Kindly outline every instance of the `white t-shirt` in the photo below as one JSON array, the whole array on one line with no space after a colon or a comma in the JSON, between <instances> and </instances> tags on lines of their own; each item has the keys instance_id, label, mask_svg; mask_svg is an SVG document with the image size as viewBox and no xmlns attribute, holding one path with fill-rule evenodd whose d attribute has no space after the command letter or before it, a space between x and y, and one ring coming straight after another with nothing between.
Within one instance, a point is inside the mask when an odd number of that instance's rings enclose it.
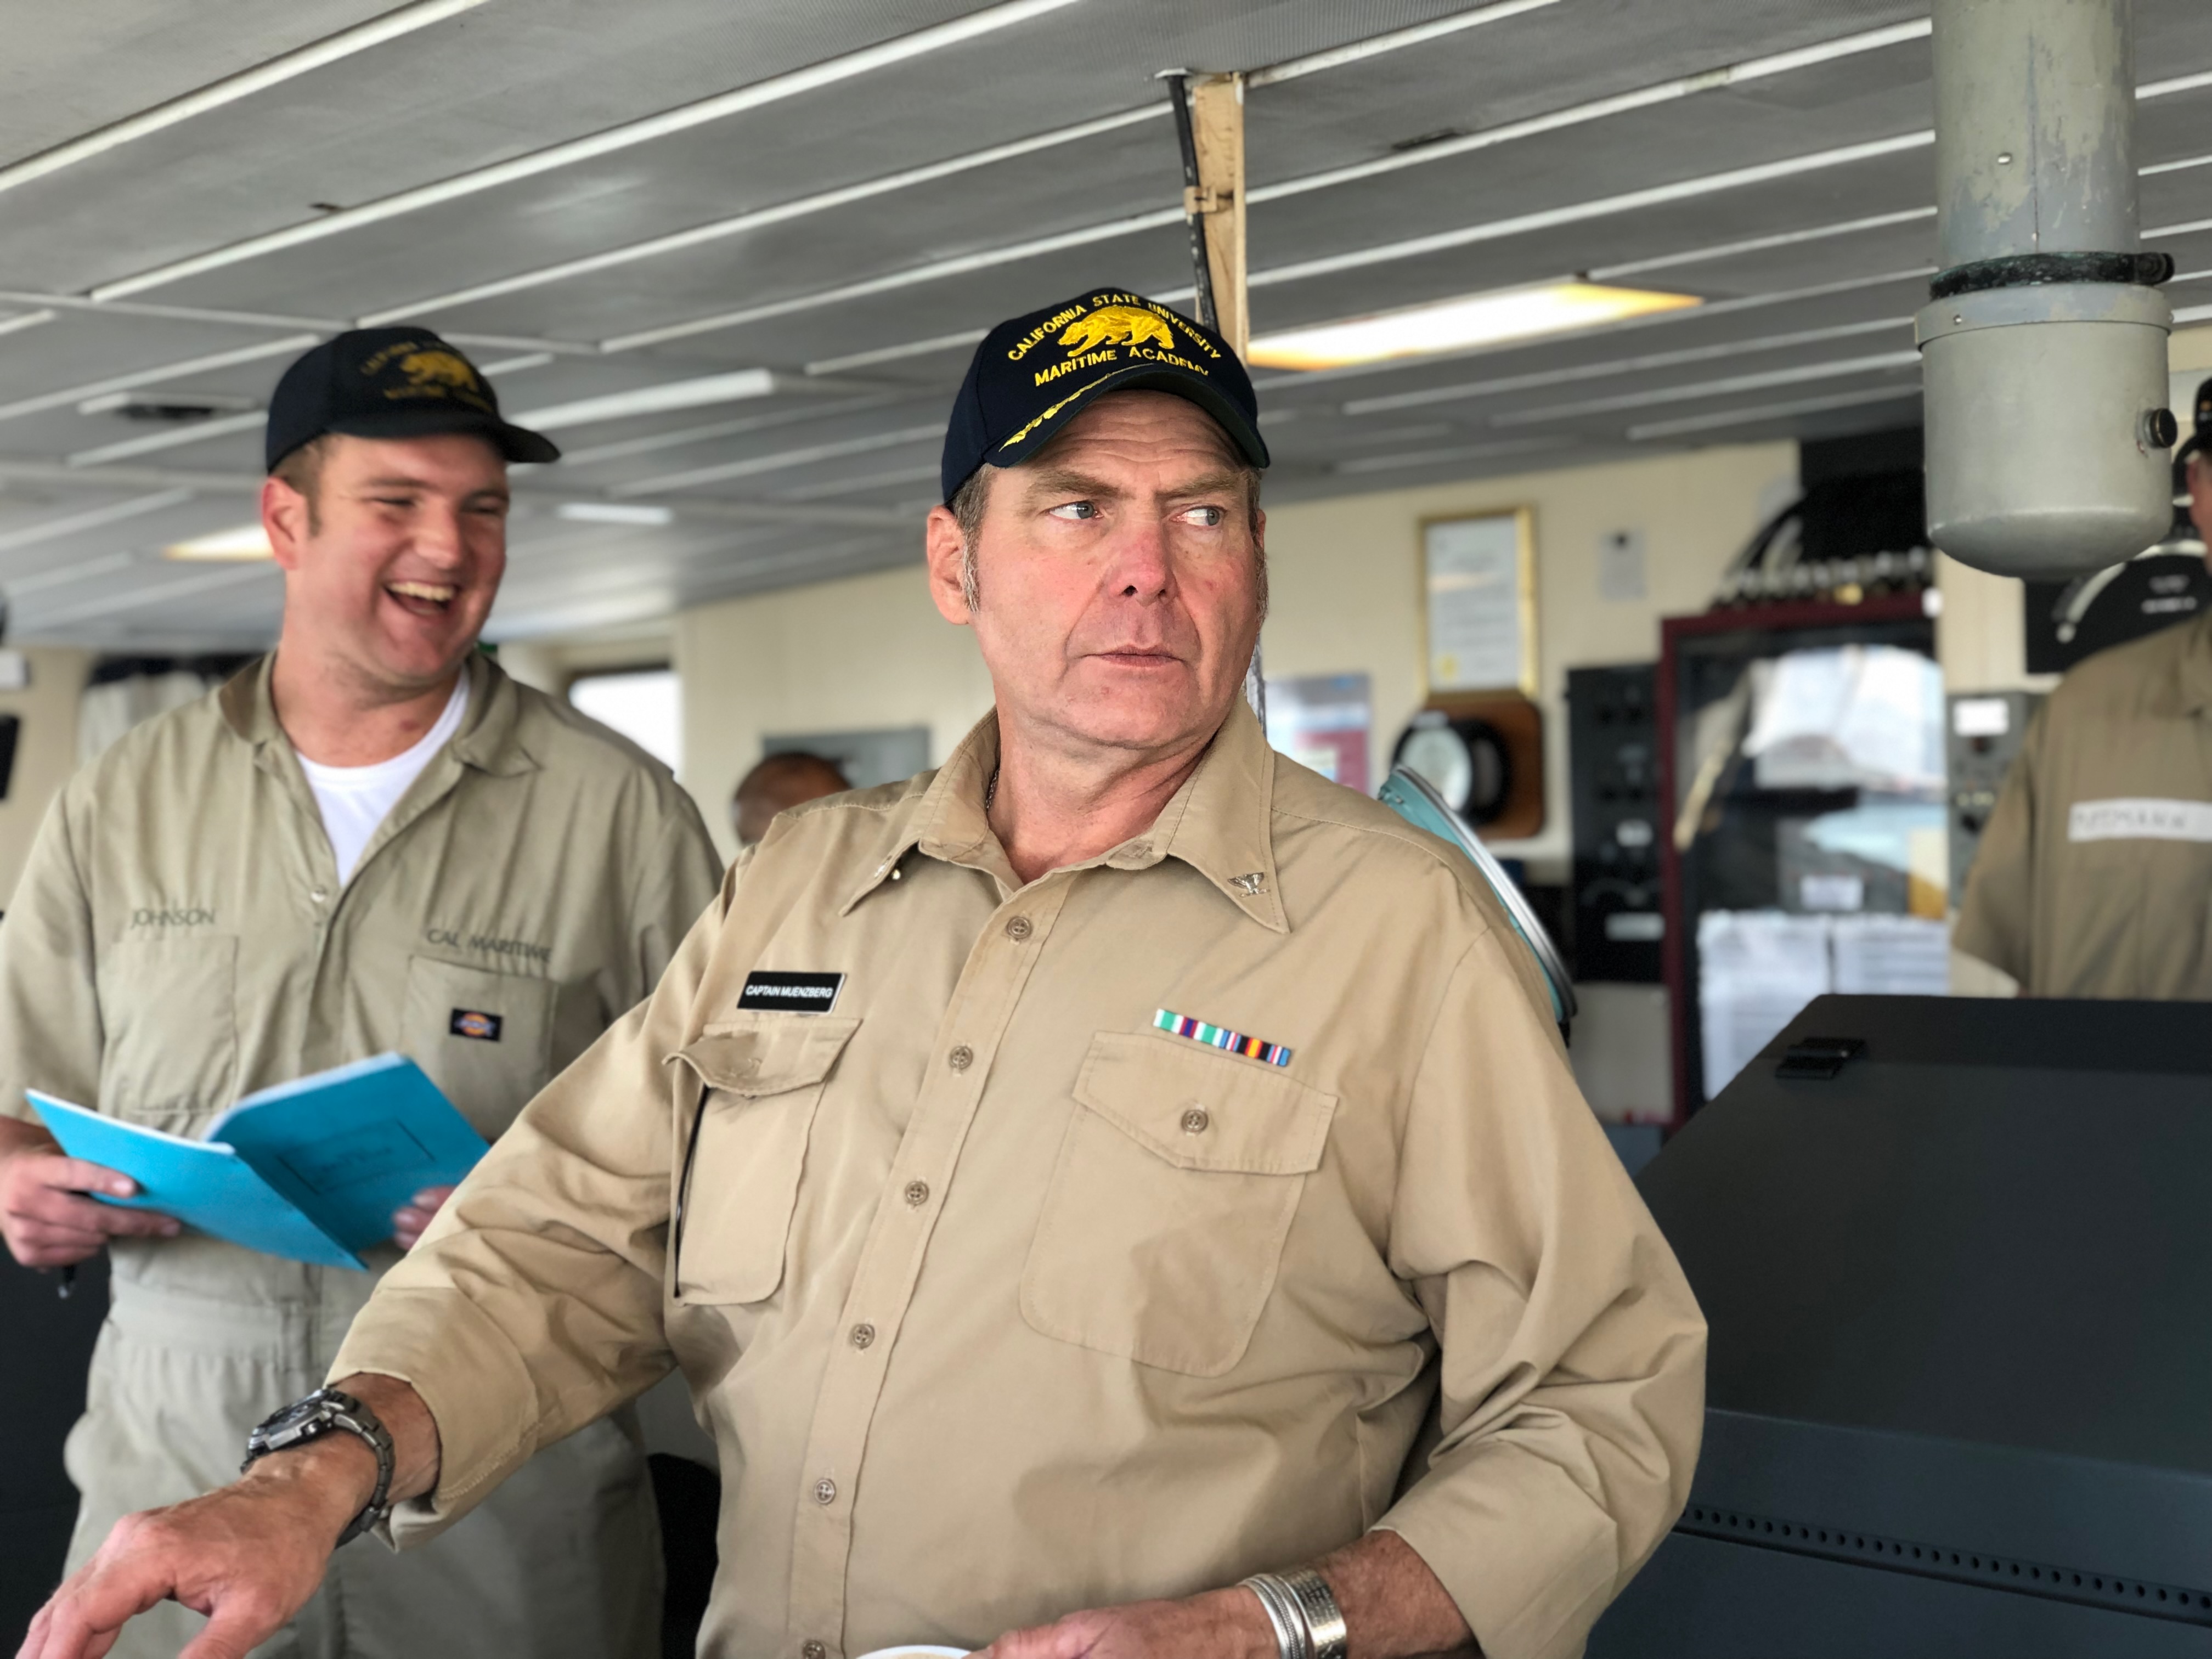
<instances>
[{"instance_id":1,"label":"white t-shirt","mask_svg":"<svg viewBox=\"0 0 2212 1659\"><path fill-rule=\"evenodd\" d=\"M349 881L372 836L420 774L461 726L468 704L468 674L463 671L438 720L417 743L392 758L364 767L325 766L299 756L300 763L314 795L337 864L341 884Z\"/></svg>"}]
</instances>

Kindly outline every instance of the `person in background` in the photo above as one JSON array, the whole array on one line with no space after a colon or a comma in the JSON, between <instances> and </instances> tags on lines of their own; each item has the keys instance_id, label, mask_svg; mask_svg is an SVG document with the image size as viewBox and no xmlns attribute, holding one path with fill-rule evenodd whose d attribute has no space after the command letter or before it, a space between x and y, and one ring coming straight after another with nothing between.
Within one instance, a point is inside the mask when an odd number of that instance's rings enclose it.
<instances>
[{"instance_id":1,"label":"person in background","mask_svg":"<svg viewBox=\"0 0 2212 1659\"><path fill-rule=\"evenodd\" d=\"M27 1086L189 1138L246 1093L387 1049L413 1057L485 1137L498 1138L538 1088L649 991L714 890L719 868L703 823L664 766L566 705L515 684L476 645L505 570L508 463L556 459L550 442L500 418L495 392L459 349L422 329L349 331L307 352L282 378L270 404L262 517L286 586L278 647L210 696L137 726L69 783L46 819L0 932L0 1230L19 1262L54 1268L111 1250L113 1298L66 1462L82 1498L70 1561L81 1565L130 1511L184 1500L232 1479L255 1423L323 1376L351 1320L451 1191L420 1193L363 1273L268 1257L84 1195L129 1194L126 1177L63 1157L30 1113ZM653 1498L633 1423L605 1420L541 1452L465 1524L424 1552L349 1553L265 1652L293 1659L405 1659L429 1654L531 1655L531 1659L633 1659L658 1651L660 1567ZM205 1605L186 1596L134 1625L112 1651L129 1659L171 1659L201 1630Z\"/></svg>"},{"instance_id":2,"label":"person in background","mask_svg":"<svg viewBox=\"0 0 2212 1659\"><path fill-rule=\"evenodd\" d=\"M735 787L730 806L732 828L741 848L761 842L777 815L794 806L853 787L840 768L831 760L808 752L789 751L770 755L751 769Z\"/></svg>"},{"instance_id":3,"label":"person in background","mask_svg":"<svg viewBox=\"0 0 2212 1659\"><path fill-rule=\"evenodd\" d=\"M1953 946L2012 977L2025 995L2212 1000L2212 610L2145 637L2097 653L2075 666L2038 713L1983 836L1967 879ZM2196 393L2193 432L2178 456L2197 536L2212 544L2212 379Z\"/></svg>"},{"instance_id":4,"label":"person in background","mask_svg":"<svg viewBox=\"0 0 2212 1659\"><path fill-rule=\"evenodd\" d=\"M787 811L738 863L653 996L534 1102L358 1316L330 1378L374 1414L344 1432L264 1459L229 1489L127 1523L38 1616L25 1659L83 1659L138 1609L174 1594L211 1607L228 1656L307 1595L351 1524L424 1537L453 1524L526 1460L680 1367L721 1456L723 1552L699 1651L717 1659L836 1659L921 1642L1015 1659L1391 1659L1480 1649L1492 1659L1568 1659L1686 1504L1702 1424L1704 1325L1680 1268L1576 1087L1534 961L1462 853L1273 751L1241 692L1266 605L1260 431L1249 380L1220 336L1142 296L1103 289L998 325L980 343L946 434L941 501L927 521L929 589L942 616L974 631L996 703L939 771Z\"/></svg>"}]
</instances>

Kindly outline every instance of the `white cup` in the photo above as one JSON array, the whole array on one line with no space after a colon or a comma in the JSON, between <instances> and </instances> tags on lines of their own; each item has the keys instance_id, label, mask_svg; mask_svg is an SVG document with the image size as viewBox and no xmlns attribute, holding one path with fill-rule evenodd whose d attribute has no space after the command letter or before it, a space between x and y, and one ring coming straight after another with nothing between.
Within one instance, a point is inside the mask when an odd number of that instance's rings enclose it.
<instances>
[{"instance_id":1,"label":"white cup","mask_svg":"<svg viewBox=\"0 0 2212 1659\"><path fill-rule=\"evenodd\" d=\"M876 1650L867 1655L860 1656L859 1659L966 1659L969 1650L936 1645L904 1645Z\"/></svg>"}]
</instances>

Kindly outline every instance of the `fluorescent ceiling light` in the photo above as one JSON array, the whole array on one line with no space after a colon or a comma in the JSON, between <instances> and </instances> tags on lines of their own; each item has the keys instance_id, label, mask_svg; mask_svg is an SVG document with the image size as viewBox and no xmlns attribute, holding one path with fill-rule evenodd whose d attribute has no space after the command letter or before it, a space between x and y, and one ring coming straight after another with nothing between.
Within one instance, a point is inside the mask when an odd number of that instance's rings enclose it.
<instances>
[{"instance_id":1,"label":"fluorescent ceiling light","mask_svg":"<svg viewBox=\"0 0 2212 1659\"><path fill-rule=\"evenodd\" d=\"M195 255L91 289L95 301L120 297L640 145L744 112L819 89L1056 11L1077 0L1007 0L1002 3L804 68L517 157Z\"/></svg>"},{"instance_id":2,"label":"fluorescent ceiling light","mask_svg":"<svg viewBox=\"0 0 2212 1659\"><path fill-rule=\"evenodd\" d=\"M76 452L65 457L70 467L94 466L149 453L199 443L215 438L260 428L265 425L266 415L258 409L221 418L192 422L181 426Z\"/></svg>"},{"instance_id":3,"label":"fluorescent ceiling light","mask_svg":"<svg viewBox=\"0 0 2212 1659\"><path fill-rule=\"evenodd\" d=\"M163 556L174 560L194 561L235 561L270 559L273 553L264 527L257 522L197 537L163 547Z\"/></svg>"},{"instance_id":4,"label":"fluorescent ceiling light","mask_svg":"<svg viewBox=\"0 0 2212 1659\"><path fill-rule=\"evenodd\" d=\"M1524 426L1591 415L1604 414L1820 380L1904 369L1917 372L1921 360L1917 348L1826 362L1527 410L1492 416L1489 424L1500 428Z\"/></svg>"},{"instance_id":5,"label":"fluorescent ceiling light","mask_svg":"<svg viewBox=\"0 0 2212 1659\"><path fill-rule=\"evenodd\" d=\"M1711 361L1727 361L1766 352L1868 334L1911 329L1914 318L1905 315L1737 340L1431 387L1350 401L1340 406L1343 416L1357 416L1543 388L1589 380L1604 380Z\"/></svg>"},{"instance_id":6,"label":"fluorescent ceiling light","mask_svg":"<svg viewBox=\"0 0 2212 1659\"><path fill-rule=\"evenodd\" d=\"M572 501L561 502L556 509L557 517L570 521L648 526L664 526L674 521L674 512L667 507L643 504Z\"/></svg>"},{"instance_id":7,"label":"fluorescent ceiling light","mask_svg":"<svg viewBox=\"0 0 2212 1659\"><path fill-rule=\"evenodd\" d=\"M483 4L483 0L417 0L362 24L337 33L0 169L0 191L9 190L268 88L331 63Z\"/></svg>"},{"instance_id":8,"label":"fluorescent ceiling light","mask_svg":"<svg viewBox=\"0 0 2212 1659\"><path fill-rule=\"evenodd\" d=\"M174 506L191 499L193 492L190 489L178 488L109 503L0 533L0 550L11 550L68 537Z\"/></svg>"},{"instance_id":9,"label":"fluorescent ceiling light","mask_svg":"<svg viewBox=\"0 0 2212 1659\"><path fill-rule=\"evenodd\" d=\"M126 391L178 378L275 356L295 355L317 343L319 336L306 333L155 367L0 404L0 421L76 404L107 392Z\"/></svg>"},{"instance_id":10,"label":"fluorescent ceiling light","mask_svg":"<svg viewBox=\"0 0 2212 1659\"><path fill-rule=\"evenodd\" d=\"M1272 85L1425 43L1439 38L1540 9L1557 2L1553 0L1496 0L1493 3L1431 21L1371 37L1249 72L1245 77L1247 88L1255 88Z\"/></svg>"},{"instance_id":11,"label":"fluorescent ceiling light","mask_svg":"<svg viewBox=\"0 0 2212 1659\"><path fill-rule=\"evenodd\" d=\"M1817 413L1919 397L1922 388L1917 384L1743 408L1630 427L1626 434L1631 441L1641 442L1807 414Z\"/></svg>"},{"instance_id":12,"label":"fluorescent ceiling light","mask_svg":"<svg viewBox=\"0 0 2212 1659\"><path fill-rule=\"evenodd\" d=\"M363 316L362 327L397 321L431 311L447 309L687 250L729 237L858 203L1064 144L1076 143L1170 113L1168 105L1159 102L1023 139L787 201L666 234L440 294L422 297Z\"/></svg>"},{"instance_id":13,"label":"fluorescent ceiling light","mask_svg":"<svg viewBox=\"0 0 2212 1659\"><path fill-rule=\"evenodd\" d=\"M1253 339L1248 356L1252 363L1273 368L1322 369L1388 359L1410 357L1511 339L1530 338L1656 313L1686 309L1702 303L1695 295L1562 281L1468 295L1269 335Z\"/></svg>"},{"instance_id":14,"label":"fluorescent ceiling light","mask_svg":"<svg viewBox=\"0 0 2212 1659\"><path fill-rule=\"evenodd\" d=\"M776 389L775 378L770 370L758 368L641 387L630 391L520 411L511 419L528 427L552 429L748 399L769 395Z\"/></svg>"}]
</instances>

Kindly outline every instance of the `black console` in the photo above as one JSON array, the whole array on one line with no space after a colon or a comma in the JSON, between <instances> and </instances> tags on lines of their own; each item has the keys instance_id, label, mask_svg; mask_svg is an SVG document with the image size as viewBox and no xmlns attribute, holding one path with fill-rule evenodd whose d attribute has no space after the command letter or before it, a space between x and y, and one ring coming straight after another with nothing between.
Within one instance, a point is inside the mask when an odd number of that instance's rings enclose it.
<instances>
[{"instance_id":1,"label":"black console","mask_svg":"<svg viewBox=\"0 0 2212 1659\"><path fill-rule=\"evenodd\" d=\"M2201 1005L1830 996L1815 1000L1644 1170L1639 1185L1683 1264L1712 1328L1706 1432L1688 1513L1596 1631L1589 1653L1644 1659L1901 1656L2212 1656L2212 1048Z\"/></svg>"}]
</instances>

